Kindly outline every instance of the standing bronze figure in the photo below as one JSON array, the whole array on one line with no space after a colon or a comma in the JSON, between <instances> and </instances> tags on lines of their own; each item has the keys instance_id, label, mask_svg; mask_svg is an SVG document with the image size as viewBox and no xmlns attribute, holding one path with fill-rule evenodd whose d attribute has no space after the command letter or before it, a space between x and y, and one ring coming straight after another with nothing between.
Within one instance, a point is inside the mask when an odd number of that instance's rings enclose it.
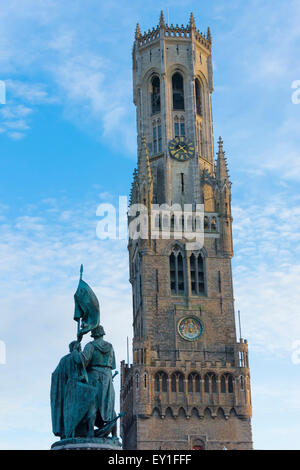
<instances>
[{"instance_id":1,"label":"standing bronze figure","mask_svg":"<svg viewBox=\"0 0 300 470\"><path fill-rule=\"evenodd\" d=\"M109 442L108 448L120 447L117 437L116 426L117 420L120 416L116 416L115 409L115 395L113 383L113 378L117 373L111 375L116 366L115 356L113 346L102 338L105 334L103 327L100 323L100 311L98 299L89 285L82 280L82 265L81 267L79 285L74 296L75 302L75 310L74 319L78 322L77 339L69 344L69 353L62 358L52 375L51 386L51 408L53 433L61 438L60 443L56 443L51 447L56 448L63 445L69 445L88 442L95 445ZM87 343L82 352L81 345L81 339L90 331L93 340Z\"/></svg>"}]
</instances>

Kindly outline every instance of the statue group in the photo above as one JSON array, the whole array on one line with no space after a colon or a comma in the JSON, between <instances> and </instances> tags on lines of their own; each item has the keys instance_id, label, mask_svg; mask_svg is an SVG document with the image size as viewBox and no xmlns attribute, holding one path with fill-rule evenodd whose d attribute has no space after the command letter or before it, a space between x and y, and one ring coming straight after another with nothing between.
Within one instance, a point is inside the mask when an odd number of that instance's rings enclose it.
<instances>
[{"instance_id":1,"label":"statue group","mask_svg":"<svg viewBox=\"0 0 300 470\"><path fill-rule=\"evenodd\" d=\"M69 448L76 445L89 443L89 446L99 446L103 448L121 448L117 436L117 420L121 415L115 415L115 397L113 379L117 372L113 376L112 372L116 367L114 350L112 345L103 339L105 334L104 329L100 322L100 312L98 299L87 283L82 280L82 265L79 284L74 297L75 303L75 309L74 320L78 321L77 339L69 344L69 353L62 358L52 375L51 386L51 409L53 433L61 439L51 447L54 448ZM90 332L93 340L87 343L82 351L81 344L82 337Z\"/></svg>"}]
</instances>

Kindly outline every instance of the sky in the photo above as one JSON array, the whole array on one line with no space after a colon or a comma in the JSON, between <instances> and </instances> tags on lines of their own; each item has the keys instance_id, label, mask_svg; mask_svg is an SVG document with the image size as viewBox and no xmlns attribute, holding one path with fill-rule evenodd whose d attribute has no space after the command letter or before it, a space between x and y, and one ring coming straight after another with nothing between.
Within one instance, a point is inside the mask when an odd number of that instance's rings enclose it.
<instances>
[{"instance_id":1,"label":"sky","mask_svg":"<svg viewBox=\"0 0 300 470\"><path fill-rule=\"evenodd\" d=\"M198 29L205 32L210 25L213 41L214 92L212 97L215 144L220 134L223 138L232 184L233 229L235 254L233 261L235 308L241 312L242 336L248 339L251 371L254 449L300 449L300 335L299 304L300 264L299 260L300 180L300 105L295 98L295 81L300 80L300 2L293 0L233 0L144 2L135 0L121 2L96 0L0 0L0 81L6 86L6 104L0 104L0 311L0 449L49 449L56 438L52 435L49 396L51 374L77 333L73 317L73 296L77 287L80 264L84 264L84 278L92 287L99 298L106 339L114 345L118 362L126 358L126 337L132 338L132 316L126 240L98 240L96 229L99 218L96 213L99 203L117 203L119 195L128 195L136 159L136 124L132 93L131 53L136 23L145 31L157 25L161 8L170 24L187 24L192 10ZM118 396L120 383L117 376L115 383Z\"/></svg>"}]
</instances>

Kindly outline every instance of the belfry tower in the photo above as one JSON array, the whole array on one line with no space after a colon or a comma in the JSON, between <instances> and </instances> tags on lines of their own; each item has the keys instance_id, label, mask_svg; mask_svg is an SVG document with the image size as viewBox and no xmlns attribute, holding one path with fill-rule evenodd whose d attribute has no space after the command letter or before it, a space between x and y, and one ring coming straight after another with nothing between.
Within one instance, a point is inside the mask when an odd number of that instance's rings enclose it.
<instances>
[{"instance_id":1,"label":"belfry tower","mask_svg":"<svg viewBox=\"0 0 300 470\"><path fill-rule=\"evenodd\" d=\"M148 221L147 236L129 240L130 281L133 293L133 364L121 363L121 410L127 412L120 425L124 449L252 449L250 383L247 341L236 336L231 260L233 253L232 239L231 186L221 137L219 138L216 163L214 157L211 99L213 88L212 59L212 40L210 30L205 34L198 32L192 13L187 27L167 25L162 11L159 25L143 34L137 24L133 49L133 89L137 115L138 164L134 174L130 204L142 204L147 207ZM150 228L153 223L160 227L164 224L161 213L154 222L150 211L154 206L163 204L192 207L191 224L195 224L197 204L204 204L204 244L195 250L183 233L179 235L171 215L169 237L153 237ZM134 221L135 215L129 215L129 222Z\"/></svg>"}]
</instances>

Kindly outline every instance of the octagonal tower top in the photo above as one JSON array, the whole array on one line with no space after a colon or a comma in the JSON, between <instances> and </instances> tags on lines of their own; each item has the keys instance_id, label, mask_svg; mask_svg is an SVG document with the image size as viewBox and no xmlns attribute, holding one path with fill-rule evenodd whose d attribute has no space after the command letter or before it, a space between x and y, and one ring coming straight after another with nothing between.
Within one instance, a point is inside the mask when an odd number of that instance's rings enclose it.
<instances>
[{"instance_id":1,"label":"octagonal tower top","mask_svg":"<svg viewBox=\"0 0 300 470\"><path fill-rule=\"evenodd\" d=\"M142 47L146 46L150 43L157 41L162 37L165 37L169 39L173 38L177 40L182 39L188 39L193 37L203 46L209 50L211 49L212 40L211 35L210 28L207 29L207 33L205 34L199 31L196 27L195 21L193 13L190 14L190 18L189 23L185 26L182 24L180 27L177 23L175 26L172 24L168 25L165 21L164 13L161 11L159 22L159 24L151 30L150 29L142 34L139 23L137 23L135 34L135 41L138 47Z\"/></svg>"}]
</instances>

